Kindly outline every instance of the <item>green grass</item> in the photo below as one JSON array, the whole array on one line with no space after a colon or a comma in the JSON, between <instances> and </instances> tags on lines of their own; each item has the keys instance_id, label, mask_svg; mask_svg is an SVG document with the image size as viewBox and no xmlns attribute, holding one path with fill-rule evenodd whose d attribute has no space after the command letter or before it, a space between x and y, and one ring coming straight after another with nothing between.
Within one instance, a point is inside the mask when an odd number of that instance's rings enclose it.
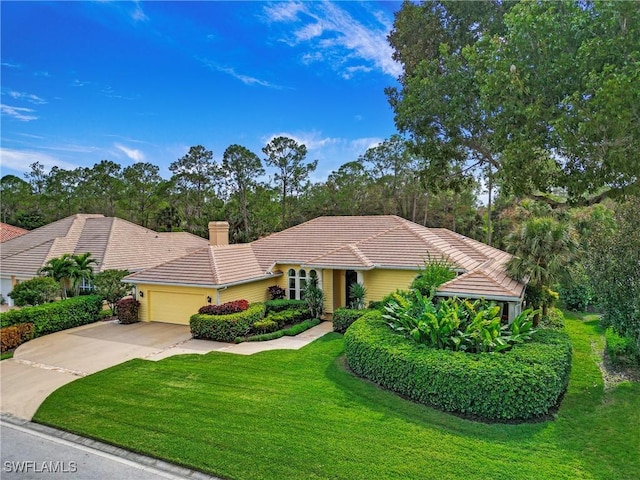
<instances>
[{"instance_id":1,"label":"green grass","mask_svg":"<svg viewBox=\"0 0 640 480\"><path fill-rule=\"evenodd\" d=\"M3 352L1 353L0 354L0 361L3 360L8 359L13 357L13 352Z\"/></svg>"},{"instance_id":2,"label":"green grass","mask_svg":"<svg viewBox=\"0 0 640 480\"><path fill-rule=\"evenodd\" d=\"M219 353L173 357L157 362L134 360L68 384L52 394L36 413L34 420L227 478L244 479L374 479L542 479L640 479L640 385L626 382L606 394L594 351L602 351L603 337L596 320L568 315L566 325L574 346L573 370L568 391L554 421L516 425L475 423L404 400L346 372L342 364L343 339L339 334L331 333L299 351L272 351L250 356Z\"/></svg>"}]
</instances>

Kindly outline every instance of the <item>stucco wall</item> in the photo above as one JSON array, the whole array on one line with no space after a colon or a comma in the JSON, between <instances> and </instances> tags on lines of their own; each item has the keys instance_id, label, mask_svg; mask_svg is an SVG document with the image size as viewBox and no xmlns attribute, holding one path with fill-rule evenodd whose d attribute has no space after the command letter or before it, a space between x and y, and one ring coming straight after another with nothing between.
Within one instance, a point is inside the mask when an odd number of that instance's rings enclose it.
<instances>
[{"instance_id":1,"label":"stucco wall","mask_svg":"<svg viewBox=\"0 0 640 480\"><path fill-rule=\"evenodd\" d=\"M366 301L367 305L369 301L379 301L385 296L399 289L406 290L418 274L418 271L402 270L376 269L364 272L364 285L367 292Z\"/></svg>"}]
</instances>

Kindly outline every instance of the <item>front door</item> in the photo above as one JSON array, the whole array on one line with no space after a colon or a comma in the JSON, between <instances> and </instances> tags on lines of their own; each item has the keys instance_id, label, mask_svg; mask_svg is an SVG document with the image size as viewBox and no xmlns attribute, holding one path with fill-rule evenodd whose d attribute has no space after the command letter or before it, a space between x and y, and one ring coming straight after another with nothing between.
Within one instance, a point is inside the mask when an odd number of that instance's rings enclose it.
<instances>
[{"instance_id":1,"label":"front door","mask_svg":"<svg viewBox=\"0 0 640 480\"><path fill-rule=\"evenodd\" d=\"M345 270L345 291L346 307L350 308L351 301L350 296L351 286L357 282L357 272L353 270Z\"/></svg>"}]
</instances>

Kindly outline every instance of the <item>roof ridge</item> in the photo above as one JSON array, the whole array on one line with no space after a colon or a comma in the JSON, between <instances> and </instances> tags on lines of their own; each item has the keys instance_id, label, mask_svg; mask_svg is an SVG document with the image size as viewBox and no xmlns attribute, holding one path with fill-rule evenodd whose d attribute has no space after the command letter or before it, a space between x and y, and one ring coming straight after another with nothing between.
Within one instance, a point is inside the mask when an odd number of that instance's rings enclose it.
<instances>
[{"instance_id":1,"label":"roof ridge","mask_svg":"<svg viewBox=\"0 0 640 480\"><path fill-rule=\"evenodd\" d=\"M356 246L358 245L354 243L350 243L346 246L352 250L352 251L356 256L358 258L365 264L370 266L374 265L372 261Z\"/></svg>"},{"instance_id":2,"label":"roof ridge","mask_svg":"<svg viewBox=\"0 0 640 480\"><path fill-rule=\"evenodd\" d=\"M209 254L210 266L214 281L214 283L217 283L219 279L219 271L214 253L214 246L210 245L208 247L207 246Z\"/></svg>"},{"instance_id":3,"label":"roof ridge","mask_svg":"<svg viewBox=\"0 0 640 480\"><path fill-rule=\"evenodd\" d=\"M108 265L107 258L109 254L111 249L109 247L110 243L115 231L115 226L116 220L120 219L117 217L102 217L111 220L109 228L109 233L106 240L104 251L102 258L102 264L98 267L99 271L103 265Z\"/></svg>"}]
</instances>

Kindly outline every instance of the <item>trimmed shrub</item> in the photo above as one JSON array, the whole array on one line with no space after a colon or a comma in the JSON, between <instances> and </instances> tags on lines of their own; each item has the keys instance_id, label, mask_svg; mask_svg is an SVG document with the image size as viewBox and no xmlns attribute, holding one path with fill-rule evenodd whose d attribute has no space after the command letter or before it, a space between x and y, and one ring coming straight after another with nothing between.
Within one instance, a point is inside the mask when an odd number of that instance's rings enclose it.
<instances>
[{"instance_id":1,"label":"trimmed shrub","mask_svg":"<svg viewBox=\"0 0 640 480\"><path fill-rule=\"evenodd\" d=\"M207 339L225 342L233 342L238 337L244 336L249 332L252 325L263 318L265 313L265 306L261 303L255 303L246 310L242 312L225 315L215 315L195 314L190 319L190 325L191 333L194 338Z\"/></svg>"},{"instance_id":2,"label":"trimmed shrub","mask_svg":"<svg viewBox=\"0 0 640 480\"><path fill-rule=\"evenodd\" d=\"M295 336L321 323L320 319L315 318L306 320L287 329L279 330L273 332L257 335L250 336L246 338L246 341L266 341L276 339L285 336ZM236 343L243 339L236 338Z\"/></svg>"},{"instance_id":3,"label":"trimmed shrub","mask_svg":"<svg viewBox=\"0 0 640 480\"><path fill-rule=\"evenodd\" d=\"M268 318L255 322L254 322L252 326L253 330L259 334L263 334L273 332L278 329L278 323Z\"/></svg>"},{"instance_id":4,"label":"trimmed shrub","mask_svg":"<svg viewBox=\"0 0 640 480\"><path fill-rule=\"evenodd\" d=\"M379 311L370 311L350 326L345 335L345 351L348 364L354 373L413 400L441 410L492 421L521 421L545 415L557 404L568 383L571 364L571 345L566 334L550 330L539 330L530 343L520 344L505 353L470 353L433 349L390 331Z\"/></svg>"},{"instance_id":5,"label":"trimmed shrub","mask_svg":"<svg viewBox=\"0 0 640 480\"><path fill-rule=\"evenodd\" d=\"M282 328L284 325L296 323L302 320L308 319L310 316L309 310L302 308L300 309L290 310L286 310L278 312L272 312L267 314L266 319L276 322L278 326L278 328Z\"/></svg>"},{"instance_id":6,"label":"trimmed shrub","mask_svg":"<svg viewBox=\"0 0 640 480\"><path fill-rule=\"evenodd\" d=\"M344 334L349 326L367 312L367 310L360 310L344 308L339 308L334 311L333 318L333 331Z\"/></svg>"},{"instance_id":7,"label":"trimmed shrub","mask_svg":"<svg viewBox=\"0 0 640 480\"><path fill-rule=\"evenodd\" d=\"M26 323L22 324L19 324L6 327L0 329L0 351L5 352L16 348L20 345L32 339L35 333L35 328L33 323Z\"/></svg>"},{"instance_id":8,"label":"trimmed shrub","mask_svg":"<svg viewBox=\"0 0 640 480\"><path fill-rule=\"evenodd\" d=\"M274 285L267 288L270 300L285 299L286 290L277 285Z\"/></svg>"},{"instance_id":9,"label":"trimmed shrub","mask_svg":"<svg viewBox=\"0 0 640 480\"><path fill-rule=\"evenodd\" d=\"M605 330L606 348L612 363L615 365L624 366L640 366L640 352L637 344L635 340L629 337L620 336L611 326Z\"/></svg>"},{"instance_id":10,"label":"trimmed shrub","mask_svg":"<svg viewBox=\"0 0 640 480\"><path fill-rule=\"evenodd\" d=\"M564 313L559 309L555 307L551 307L548 311L547 315L542 315L539 326L543 328L548 328L553 329L560 330L564 328Z\"/></svg>"},{"instance_id":11,"label":"trimmed shrub","mask_svg":"<svg viewBox=\"0 0 640 480\"><path fill-rule=\"evenodd\" d=\"M13 299L16 306L32 306L44 304L51 302L60 294L60 284L51 277L36 277L29 280L24 281L16 285L8 295Z\"/></svg>"},{"instance_id":12,"label":"trimmed shrub","mask_svg":"<svg viewBox=\"0 0 640 480\"><path fill-rule=\"evenodd\" d=\"M280 312L286 310L295 310L305 308L307 308L306 302L303 300L275 299L277 300L271 300L264 303L266 310L267 314L273 312Z\"/></svg>"},{"instance_id":13,"label":"trimmed shrub","mask_svg":"<svg viewBox=\"0 0 640 480\"><path fill-rule=\"evenodd\" d=\"M103 302L101 296L81 296L48 304L14 310L0 314L0 327L25 323L33 323L35 327L35 337L95 322L100 319L100 312L103 306Z\"/></svg>"},{"instance_id":14,"label":"trimmed shrub","mask_svg":"<svg viewBox=\"0 0 640 480\"><path fill-rule=\"evenodd\" d=\"M198 312L199 314L212 315L227 315L244 311L249 308L249 302L246 300L237 300L218 305L207 305L200 308Z\"/></svg>"},{"instance_id":15,"label":"trimmed shrub","mask_svg":"<svg viewBox=\"0 0 640 480\"><path fill-rule=\"evenodd\" d=\"M121 324L130 324L134 323L139 322L139 313L140 303L135 299L130 297L120 300L117 304L117 316Z\"/></svg>"}]
</instances>

